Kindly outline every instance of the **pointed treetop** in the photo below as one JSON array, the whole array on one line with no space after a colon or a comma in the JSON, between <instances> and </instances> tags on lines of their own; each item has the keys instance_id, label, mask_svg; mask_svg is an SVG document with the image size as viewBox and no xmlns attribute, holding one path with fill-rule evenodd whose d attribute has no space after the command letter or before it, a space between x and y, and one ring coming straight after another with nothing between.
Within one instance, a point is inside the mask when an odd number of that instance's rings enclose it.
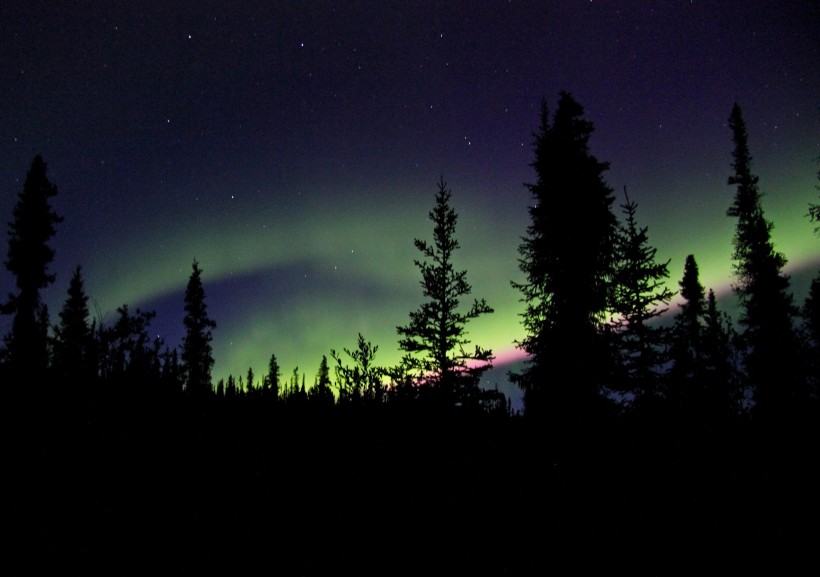
<instances>
[{"instance_id":1,"label":"pointed treetop","mask_svg":"<svg viewBox=\"0 0 820 577\"><path fill-rule=\"evenodd\" d=\"M421 273L421 284L423 295L427 300L417 310L410 313L410 324L397 327L400 338L399 347L409 355L404 359L426 379L433 375L435 380L454 391L458 381L465 377L472 377L489 368L493 357L491 351L476 347L474 351L467 351L466 324L474 318L493 312L483 299L477 300L465 311L460 308L462 297L470 294L471 288L466 279L466 271L456 271L453 262L453 253L460 245L454 234L458 216L449 203L451 193L442 176L439 180L434 209L429 212L429 218L434 222L433 243L417 238L413 242L424 258L413 262Z\"/></svg>"},{"instance_id":2,"label":"pointed treetop","mask_svg":"<svg viewBox=\"0 0 820 577\"><path fill-rule=\"evenodd\" d=\"M211 369L214 363L211 344L212 338L212 331L216 326L216 322L208 317L205 295L201 280L201 270L195 258L192 265L192 272L185 290L184 305L185 315L183 321L186 331L182 346L182 352L181 356L187 375L186 389L193 394L200 396L211 392Z\"/></svg>"},{"instance_id":3,"label":"pointed treetop","mask_svg":"<svg viewBox=\"0 0 820 577\"><path fill-rule=\"evenodd\" d=\"M758 177L751 173L751 165L752 159L748 144L748 135L740 106L735 102L731 112L728 123L732 132L734 145L732 166L734 173L728 177L728 184L738 186L734 202L727 211L727 216L738 217L744 220L750 220L759 209L760 195L758 188Z\"/></svg>"},{"instance_id":4,"label":"pointed treetop","mask_svg":"<svg viewBox=\"0 0 820 577\"><path fill-rule=\"evenodd\" d=\"M63 219L53 210L48 201L58 193L57 187L47 178L47 165L39 154L34 159L25 179L24 185L13 211L14 220L9 225L9 241L6 265L7 269L17 276L17 286L22 291L36 291L55 281L55 275L48 273L48 265L54 260L55 252L47 243L56 232L56 227Z\"/></svg>"},{"instance_id":5,"label":"pointed treetop","mask_svg":"<svg viewBox=\"0 0 820 577\"><path fill-rule=\"evenodd\" d=\"M699 270L694 255L691 254L686 257L683 277L679 283L680 291L680 295L690 303L694 302L703 303L705 296L704 289L699 280Z\"/></svg>"}]
</instances>

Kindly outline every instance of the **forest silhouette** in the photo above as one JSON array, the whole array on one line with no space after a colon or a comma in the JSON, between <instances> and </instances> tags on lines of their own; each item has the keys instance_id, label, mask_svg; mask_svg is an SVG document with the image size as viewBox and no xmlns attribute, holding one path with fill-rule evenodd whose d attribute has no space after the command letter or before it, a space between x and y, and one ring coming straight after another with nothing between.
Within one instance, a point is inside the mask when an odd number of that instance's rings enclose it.
<instances>
[{"instance_id":1,"label":"forest silhouette","mask_svg":"<svg viewBox=\"0 0 820 577\"><path fill-rule=\"evenodd\" d=\"M718 307L713 289L701 285L696 255L688 255L678 286L680 305L672 305L669 262L659 259L635 201L615 193L604 177L609 164L596 159L587 146L595 129L571 94L563 92L553 114L544 101L533 139L530 221L517 255L524 281L512 283L521 293L526 365L510 377L524 392L524 411L515 412L504 393L479 386L481 375L493 365L493 352L467 340L469 321L493 313L490 302L473 297L466 271L456 269L453 258L460 247L451 190L441 176L430 213L433 232L415 239L422 303L396 331L403 358L396 366L379 365L378 346L359 333L355 348L327 351L314 375L297 367L284 374L273 350L268 365L212 382L212 338L220 320L210 318L199 263L194 259L184 296L184 340L177 349L150 335L154 312L120 306L113 323L91 318L81 267L77 265L54 323L40 293L57 281L48 269L56 254L49 244L62 220L48 203L58 192L41 157L34 157L9 225L6 267L17 287L1 308L13 321L0 350L0 372L7 437L6 487L12 550L26 572L58 567L64 570L279 570L285 574L370 573L524 574L539 571L623 570L658 573L707 567L737 571L774 561L781 570L809 559L818 539L820 407L820 273L804 303L796 305L764 212L741 109L736 103L729 117L733 160L727 181L736 193L726 215L735 222L732 262L740 316L734 321ZM818 205L811 204L807 218L818 223Z\"/></svg>"}]
</instances>

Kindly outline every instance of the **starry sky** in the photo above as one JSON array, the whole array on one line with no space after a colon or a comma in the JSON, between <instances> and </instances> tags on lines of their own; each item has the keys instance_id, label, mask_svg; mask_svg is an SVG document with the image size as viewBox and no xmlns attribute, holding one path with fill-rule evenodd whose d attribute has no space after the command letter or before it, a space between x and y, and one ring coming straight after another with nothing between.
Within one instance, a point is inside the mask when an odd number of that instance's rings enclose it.
<instances>
[{"instance_id":1,"label":"starry sky","mask_svg":"<svg viewBox=\"0 0 820 577\"><path fill-rule=\"evenodd\" d=\"M355 346L358 332L380 346L377 361L387 365L399 360L396 329L422 301L413 238L431 239L430 211L440 175L447 181L458 216L456 267L467 270L474 297L485 298L495 311L468 326L473 342L494 349L499 367L520 357L513 342L522 337L519 295L509 283L520 279L517 248L529 222L532 140L542 97L554 108L561 90L572 92L595 125L590 149L611 166L606 179L618 193L626 186L661 260L670 259L670 284L677 288L686 254L696 254L703 284L730 297L732 220L724 215L735 191L727 185L733 144L726 122L734 101L741 103L774 241L787 258L795 296L804 295L820 261L820 251L806 215L808 202L817 202L817 159L820 155L820 5L812 2L707 1L261 2L45 2L9 0L0 6L0 212L8 222L33 156L41 153L60 192L52 204L64 220L53 240L57 281L44 295L55 320L75 265L82 264L95 316L111 322L119 305L158 312L151 329L173 346L182 336L182 297L194 257L201 263L209 313L216 321L214 378L263 371L272 352L288 376L295 365L312 380L323 354ZM13 291L13 276L1 270L0 293Z\"/></svg>"}]
</instances>

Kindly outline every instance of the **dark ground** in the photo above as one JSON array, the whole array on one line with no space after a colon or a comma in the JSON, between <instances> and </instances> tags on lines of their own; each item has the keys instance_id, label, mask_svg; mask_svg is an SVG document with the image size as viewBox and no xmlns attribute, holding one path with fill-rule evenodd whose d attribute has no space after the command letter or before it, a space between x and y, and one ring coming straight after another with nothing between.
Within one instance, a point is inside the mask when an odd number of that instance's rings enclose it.
<instances>
[{"instance_id":1,"label":"dark ground","mask_svg":"<svg viewBox=\"0 0 820 577\"><path fill-rule=\"evenodd\" d=\"M151 572L212 570L220 573L319 574L531 574L635 571L642 574L758 570L771 562L781 575L788 567L817 566L820 484L816 419L774 431L740 419L709 430L677 418L609 417L581 431L564 431L560 438L522 419L413 411L283 410L257 402L191 404L182 399L159 404L120 400L104 404L6 403L6 505L7 563L22 573Z\"/></svg>"}]
</instances>

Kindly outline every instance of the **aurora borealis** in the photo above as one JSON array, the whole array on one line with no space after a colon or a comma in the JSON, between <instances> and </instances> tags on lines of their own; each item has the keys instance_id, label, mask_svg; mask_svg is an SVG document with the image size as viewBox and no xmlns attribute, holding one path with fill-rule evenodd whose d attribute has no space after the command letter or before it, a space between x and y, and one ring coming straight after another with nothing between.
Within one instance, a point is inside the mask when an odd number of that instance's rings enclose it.
<instances>
[{"instance_id":1,"label":"aurora borealis","mask_svg":"<svg viewBox=\"0 0 820 577\"><path fill-rule=\"evenodd\" d=\"M194 257L200 262L214 333L215 377L263 371L274 352L286 377L296 365L311 382L322 355L354 346L359 332L380 347L377 360L384 365L398 361L396 329L422 299L413 238L431 238L430 211L439 174L448 182L459 217L457 267L465 269L475 297L486 299L496 312L469 325L471 340L495 351L498 365L517 356L513 342L521 336L519 295L509 283L519 279L517 247L528 223L529 194L522 183L533 180L531 138L542 96L554 108L559 90L572 91L596 126L590 146L599 159L611 162L608 181L618 194L626 186L660 258L669 260L670 282L676 289L687 253L697 256L703 284L725 294L731 282L732 220L724 216L734 191L727 185L732 145L726 122L734 100L743 106L766 216L774 222L773 241L789 260L793 293L801 299L820 262L820 251L806 215L808 202L817 202L817 159L820 155L820 8L809 2L434 2L87 3L78 8L58 3L9 2L0 9L0 212L7 222L34 154L41 153L60 192L53 205L64 219L54 240L57 281L46 295L53 319L61 306L73 267L81 263L96 313L109 321L119 305L158 311L151 327L173 347L182 335L182 296ZM0 289L8 294L14 279L3 269Z\"/></svg>"}]
</instances>

